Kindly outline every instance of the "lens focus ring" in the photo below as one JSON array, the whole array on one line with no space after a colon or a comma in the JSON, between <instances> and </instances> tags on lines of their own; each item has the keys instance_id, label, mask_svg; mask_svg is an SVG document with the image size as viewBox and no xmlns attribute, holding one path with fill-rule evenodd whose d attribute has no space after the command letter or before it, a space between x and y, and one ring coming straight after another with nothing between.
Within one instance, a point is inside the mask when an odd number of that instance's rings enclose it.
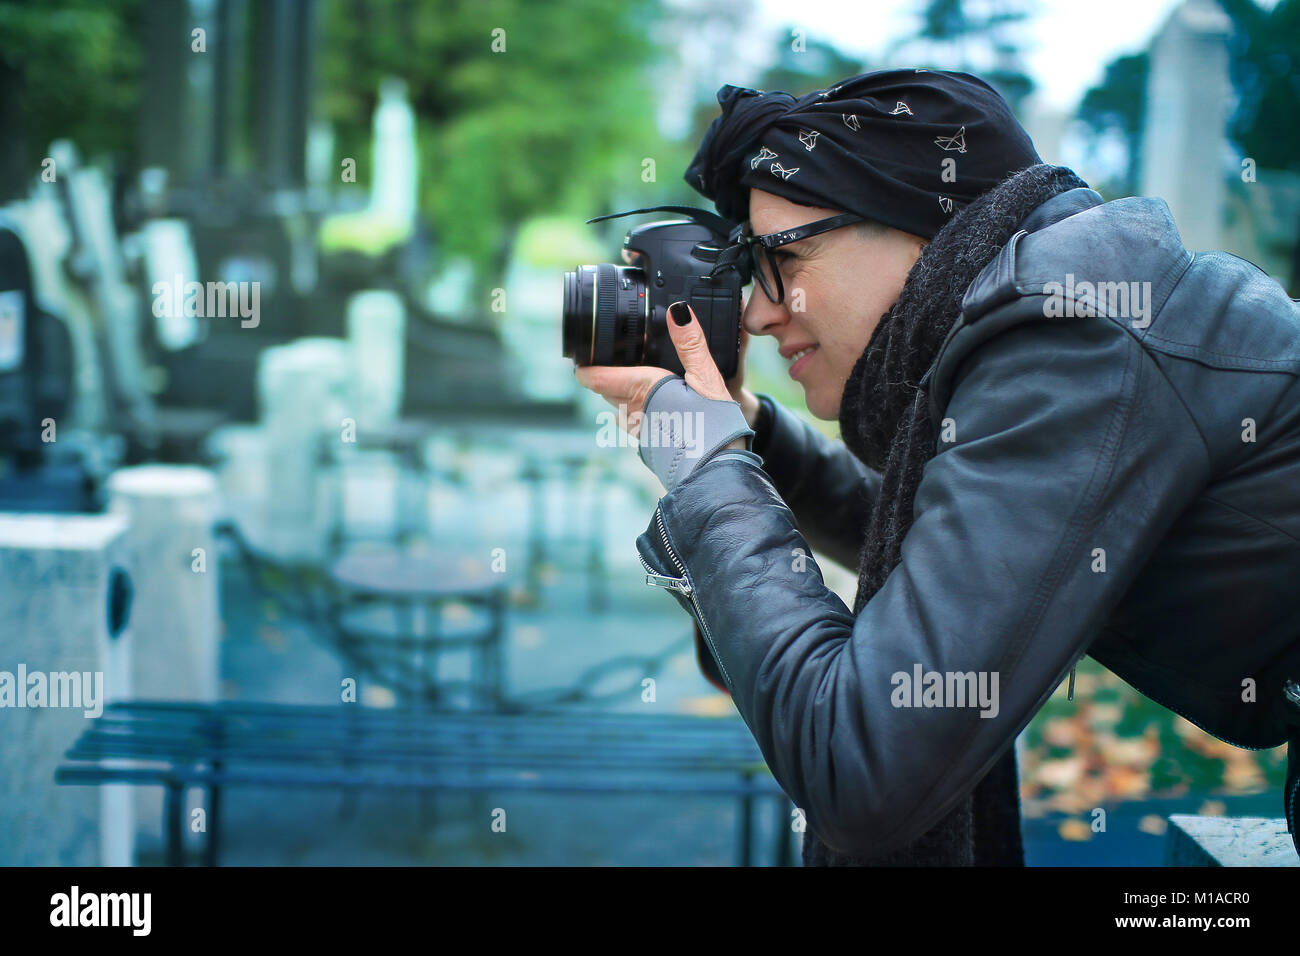
<instances>
[{"instance_id":1,"label":"lens focus ring","mask_svg":"<svg viewBox=\"0 0 1300 956\"><path fill-rule=\"evenodd\" d=\"M594 342L593 363L597 365L613 365L616 338L615 331L618 298L616 285L617 279L616 267L611 264L599 264L596 268L596 286L595 290L597 319Z\"/></svg>"}]
</instances>

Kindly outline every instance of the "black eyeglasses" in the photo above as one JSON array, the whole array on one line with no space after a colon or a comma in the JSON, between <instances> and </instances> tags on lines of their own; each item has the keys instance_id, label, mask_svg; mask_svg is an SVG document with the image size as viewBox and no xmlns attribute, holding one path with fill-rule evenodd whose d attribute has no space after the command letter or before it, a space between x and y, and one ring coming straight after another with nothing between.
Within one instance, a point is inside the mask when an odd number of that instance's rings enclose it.
<instances>
[{"instance_id":1,"label":"black eyeglasses","mask_svg":"<svg viewBox=\"0 0 1300 956\"><path fill-rule=\"evenodd\" d=\"M748 254L749 272L755 277L766 295L773 304L782 304L784 300L784 287L772 253L774 249L854 223L864 221L862 216L846 213L813 222L788 230L757 236L753 235L747 221L733 229L728 238L734 244L741 244Z\"/></svg>"}]
</instances>

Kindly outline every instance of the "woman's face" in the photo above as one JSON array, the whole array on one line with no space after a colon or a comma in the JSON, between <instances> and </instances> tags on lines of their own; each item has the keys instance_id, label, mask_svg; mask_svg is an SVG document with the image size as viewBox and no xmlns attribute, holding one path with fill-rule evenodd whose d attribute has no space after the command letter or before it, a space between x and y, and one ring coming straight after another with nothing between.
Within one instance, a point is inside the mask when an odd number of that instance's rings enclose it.
<instances>
[{"instance_id":1,"label":"woman's face","mask_svg":"<svg viewBox=\"0 0 1300 956\"><path fill-rule=\"evenodd\" d=\"M774 335L793 378L803 386L808 410L819 419L837 420L846 381L880 320L898 298L908 274L927 241L891 227L866 237L852 224L772 250L786 292L782 304L774 305L755 282L750 291L742 322L751 335ZM755 236L781 231L839 214L844 210L799 205L756 188L750 190L749 209L750 226Z\"/></svg>"}]
</instances>

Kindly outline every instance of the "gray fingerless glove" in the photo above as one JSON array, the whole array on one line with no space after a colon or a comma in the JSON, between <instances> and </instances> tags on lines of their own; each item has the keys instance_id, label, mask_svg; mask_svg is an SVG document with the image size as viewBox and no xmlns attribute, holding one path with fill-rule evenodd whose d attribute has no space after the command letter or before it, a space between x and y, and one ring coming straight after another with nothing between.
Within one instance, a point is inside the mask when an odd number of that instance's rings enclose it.
<instances>
[{"instance_id":1,"label":"gray fingerless glove","mask_svg":"<svg viewBox=\"0 0 1300 956\"><path fill-rule=\"evenodd\" d=\"M639 456L670 491L703 462L736 438L754 436L737 401L707 399L689 387L681 376L664 377L653 387L647 398L638 434Z\"/></svg>"}]
</instances>

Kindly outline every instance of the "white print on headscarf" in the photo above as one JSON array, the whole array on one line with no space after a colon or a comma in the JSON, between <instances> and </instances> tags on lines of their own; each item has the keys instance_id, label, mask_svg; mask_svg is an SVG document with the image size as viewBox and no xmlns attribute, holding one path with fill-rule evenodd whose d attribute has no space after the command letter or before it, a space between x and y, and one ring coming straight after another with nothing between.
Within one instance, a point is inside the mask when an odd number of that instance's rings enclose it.
<instances>
[{"instance_id":1,"label":"white print on headscarf","mask_svg":"<svg viewBox=\"0 0 1300 956\"><path fill-rule=\"evenodd\" d=\"M965 128L963 124L960 128L957 133L950 137L940 137L935 139L934 143L946 151L955 150L961 153L966 153L965 134Z\"/></svg>"},{"instance_id":2,"label":"white print on headscarf","mask_svg":"<svg viewBox=\"0 0 1300 956\"><path fill-rule=\"evenodd\" d=\"M755 169L760 162L777 158L778 154L769 149L765 146L762 146L759 153L752 159L750 165L751 169Z\"/></svg>"}]
</instances>

